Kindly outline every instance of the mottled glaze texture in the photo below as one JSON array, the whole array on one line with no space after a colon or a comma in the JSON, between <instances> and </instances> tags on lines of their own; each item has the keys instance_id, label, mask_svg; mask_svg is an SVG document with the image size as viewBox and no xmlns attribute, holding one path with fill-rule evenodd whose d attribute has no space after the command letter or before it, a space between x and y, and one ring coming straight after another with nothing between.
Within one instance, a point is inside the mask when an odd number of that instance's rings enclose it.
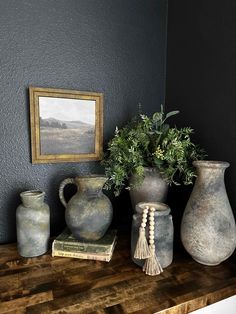
<instances>
[{"instance_id":1,"label":"mottled glaze texture","mask_svg":"<svg viewBox=\"0 0 236 314\"><path fill-rule=\"evenodd\" d=\"M24 257L31 257L38 256L43 254L49 249L50 227L50 215L49 206L44 203L44 197L45 193L40 191L25 191L20 194L22 200L22 204L17 208L16 213L17 240L17 246L19 254Z\"/></svg>"},{"instance_id":2,"label":"mottled glaze texture","mask_svg":"<svg viewBox=\"0 0 236 314\"><path fill-rule=\"evenodd\" d=\"M181 230L181 236L182 242L185 248L194 259L199 262L206 265L217 265L226 259L234 252L236 245L236 230L235 221L225 188L224 179L224 174L225 170L230 164L226 162L208 161L197 161L193 163L197 170L197 178L192 193L188 202L182 219Z\"/></svg>"},{"instance_id":3,"label":"mottled glaze texture","mask_svg":"<svg viewBox=\"0 0 236 314\"><path fill-rule=\"evenodd\" d=\"M174 231L173 226L172 217L170 213L170 208L165 204L158 202L143 202L136 205L136 212L133 216L132 228L131 237L131 253L132 259L138 266L143 266L145 260L137 259L133 257L137 242L139 234L139 228L141 224L143 210L146 206L153 207L156 209L154 216L155 222L154 232L155 250L156 255L162 267L164 268L168 266L172 263L173 257L173 243ZM149 238L149 225L147 221L146 231L146 235L147 241Z\"/></svg>"},{"instance_id":4,"label":"mottled glaze texture","mask_svg":"<svg viewBox=\"0 0 236 314\"><path fill-rule=\"evenodd\" d=\"M167 184L162 178L159 171L156 168L146 167L144 169L144 179L141 185L138 185L130 190L130 196L133 210L135 211L135 207L137 203L144 202L165 202L167 195L168 190L168 186ZM130 180L130 184L135 186L137 183L137 179L134 174L134 176L132 176Z\"/></svg>"},{"instance_id":5,"label":"mottled glaze texture","mask_svg":"<svg viewBox=\"0 0 236 314\"><path fill-rule=\"evenodd\" d=\"M98 240L104 235L111 223L113 215L113 210L112 205L109 199L102 191L103 186L107 179L105 176L101 176L91 175L92 176L77 177L74 179L66 179L61 183L59 191L59 196L63 204L66 208L65 215L66 224L76 238L82 240ZM77 188L77 192L70 200L67 205L63 195L64 186L69 183L76 184Z\"/></svg>"}]
</instances>

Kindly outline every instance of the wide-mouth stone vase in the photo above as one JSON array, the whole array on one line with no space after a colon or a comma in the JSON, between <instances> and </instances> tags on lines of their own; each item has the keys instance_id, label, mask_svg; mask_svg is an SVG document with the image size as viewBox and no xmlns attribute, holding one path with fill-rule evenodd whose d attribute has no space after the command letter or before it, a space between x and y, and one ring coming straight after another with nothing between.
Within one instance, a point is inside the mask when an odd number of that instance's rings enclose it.
<instances>
[{"instance_id":1,"label":"wide-mouth stone vase","mask_svg":"<svg viewBox=\"0 0 236 314\"><path fill-rule=\"evenodd\" d=\"M142 221L143 210L148 207L149 208L155 208L154 217L155 222L154 227L154 233L155 253L163 269L172 263L173 257L173 245L174 231L170 207L164 203L158 202L139 202L135 208L135 212L133 216L131 238L131 250L132 260L138 265L143 267L145 260L134 258L134 254L136 247L139 235L139 229L141 225ZM149 239L150 226L147 220L147 225L145 229L145 235L148 243Z\"/></svg>"}]
</instances>

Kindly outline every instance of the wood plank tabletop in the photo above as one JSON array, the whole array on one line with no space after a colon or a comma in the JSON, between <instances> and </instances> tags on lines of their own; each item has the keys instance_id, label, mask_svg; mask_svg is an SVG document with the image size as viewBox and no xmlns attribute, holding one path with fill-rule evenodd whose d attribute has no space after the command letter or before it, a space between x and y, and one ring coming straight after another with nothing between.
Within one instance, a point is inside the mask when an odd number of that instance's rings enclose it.
<instances>
[{"instance_id":1,"label":"wood plank tabletop","mask_svg":"<svg viewBox=\"0 0 236 314\"><path fill-rule=\"evenodd\" d=\"M230 259L219 265L212 267L202 265L194 261L186 254L174 254L174 261L160 276L146 276L139 267L132 262L130 255L130 236L118 235L118 242L111 261L107 262L94 261L51 256L51 250L46 254L36 258L25 258L18 256L16 244L0 245L0 292L1 296L0 313L9 313L13 314L24 313L61 313L88 313L92 314L119 313L151 314L155 313L162 314L184 314L236 294L236 264Z\"/></svg>"}]
</instances>

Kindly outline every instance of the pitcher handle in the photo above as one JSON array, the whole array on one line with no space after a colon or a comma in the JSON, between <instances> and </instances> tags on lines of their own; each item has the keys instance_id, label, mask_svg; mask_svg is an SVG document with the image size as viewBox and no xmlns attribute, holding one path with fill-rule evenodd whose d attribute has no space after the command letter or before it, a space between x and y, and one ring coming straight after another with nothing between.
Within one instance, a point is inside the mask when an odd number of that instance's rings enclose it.
<instances>
[{"instance_id":1,"label":"pitcher handle","mask_svg":"<svg viewBox=\"0 0 236 314\"><path fill-rule=\"evenodd\" d=\"M59 197L61 202L64 206L65 208L67 205L64 195L64 187L68 184L76 184L75 181L75 179L73 178L68 178L64 180L63 180L60 185L59 188Z\"/></svg>"}]
</instances>

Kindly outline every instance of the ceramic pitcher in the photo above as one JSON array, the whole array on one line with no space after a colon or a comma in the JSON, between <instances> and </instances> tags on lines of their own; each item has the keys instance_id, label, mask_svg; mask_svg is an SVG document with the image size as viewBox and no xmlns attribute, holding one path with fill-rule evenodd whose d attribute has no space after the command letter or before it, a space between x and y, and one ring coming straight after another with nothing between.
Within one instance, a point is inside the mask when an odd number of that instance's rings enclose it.
<instances>
[{"instance_id":1,"label":"ceramic pitcher","mask_svg":"<svg viewBox=\"0 0 236 314\"><path fill-rule=\"evenodd\" d=\"M107 179L105 176L97 175L86 176L66 179L60 184L59 193L59 197L62 203L65 207L65 218L67 226L71 231L75 238L86 241L97 240L103 237L111 223L113 214L112 204L107 196L103 193L102 189ZM77 187L77 192L67 203L64 197L64 187L68 184L75 184Z\"/></svg>"}]
</instances>

